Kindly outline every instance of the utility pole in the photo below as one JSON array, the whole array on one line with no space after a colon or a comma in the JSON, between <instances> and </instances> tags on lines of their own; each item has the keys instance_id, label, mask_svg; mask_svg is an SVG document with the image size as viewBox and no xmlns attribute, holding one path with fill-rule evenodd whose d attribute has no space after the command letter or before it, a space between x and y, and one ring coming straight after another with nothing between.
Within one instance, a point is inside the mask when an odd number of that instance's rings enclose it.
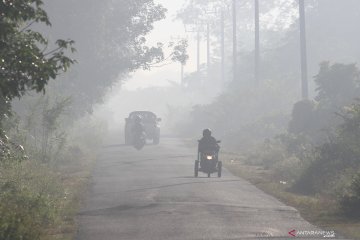
<instances>
[{"instance_id":1,"label":"utility pole","mask_svg":"<svg viewBox=\"0 0 360 240\"><path fill-rule=\"evenodd\" d=\"M186 85L184 83L184 63L181 63L181 86L182 86Z\"/></svg>"},{"instance_id":2,"label":"utility pole","mask_svg":"<svg viewBox=\"0 0 360 240\"><path fill-rule=\"evenodd\" d=\"M180 61L180 65L181 69L180 67L181 79L180 77L181 81L180 82L181 86L185 86L184 81L184 68L185 64L181 62ZM180 36L174 37L172 35L171 39L174 40L182 40L186 38ZM185 30L186 32L186 29Z\"/></svg>"},{"instance_id":3,"label":"utility pole","mask_svg":"<svg viewBox=\"0 0 360 240\"><path fill-rule=\"evenodd\" d=\"M237 19L236 2L236 0L233 0L232 4L233 12L233 81L235 82L237 79L237 22L236 24Z\"/></svg>"},{"instance_id":4,"label":"utility pole","mask_svg":"<svg viewBox=\"0 0 360 240\"><path fill-rule=\"evenodd\" d=\"M201 29L201 24L199 23L195 23L192 28L190 25L190 29L188 25L185 25L185 32L188 33L196 33L197 49L197 72L199 75L200 71L200 53L201 37L200 33L202 32Z\"/></svg>"},{"instance_id":5,"label":"utility pole","mask_svg":"<svg viewBox=\"0 0 360 240\"><path fill-rule=\"evenodd\" d=\"M202 85L202 83L200 79L200 56L201 38L201 34L203 31L202 27L202 23L200 22L195 22L197 23L191 25L194 26L189 28L186 24L185 27L185 32L194 33L196 33L197 49L197 75L199 79L199 81Z\"/></svg>"},{"instance_id":6,"label":"utility pole","mask_svg":"<svg viewBox=\"0 0 360 240\"><path fill-rule=\"evenodd\" d=\"M211 62L210 57L210 24L211 23L207 22L207 72L209 76L210 68L210 60Z\"/></svg>"},{"instance_id":7,"label":"utility pole","mask_svg":"<svg viewBox=\"0 0 360 240\"><path fill-rule=\"evenodd\" d=\"M254 0L255 2L255 65L254 74L256 83L259 83L260 69L260 32L259 13L259 0Z\"/></svg>"},{"instance_id":8,"label":"utility pole","mask_svg":"<svg viewBox=\"0 0 360 240\"><path fill-rule=\"evenodd\" d=\"M299 0L299 6L300 26L300 41L301 61L301 72L302 92L302 98L304 99L308 99L308 76L307 61L306 30L305 8L305 4L304 0Z\"/></svg>"},{"instance_id":9,"label":"utility pole","mask_svg":"<svg viewBox=\"0 0 360 240\"><path fill-rule=\"evenodd\" d=\"M198 29L197 32L197 73L200 74L200 29Z\"/></svg>"},{"instance_id":10,"label":"utility pole","mask_svg":"<svg viewBox=\"0 0 360 240\"><path fill-rule=\"evenodd\" d=\"M225 23L224 16L224 10L221 10L221 81L224 82L225 80L225 28L224 21Z\"/></svg>"}]
</instances>

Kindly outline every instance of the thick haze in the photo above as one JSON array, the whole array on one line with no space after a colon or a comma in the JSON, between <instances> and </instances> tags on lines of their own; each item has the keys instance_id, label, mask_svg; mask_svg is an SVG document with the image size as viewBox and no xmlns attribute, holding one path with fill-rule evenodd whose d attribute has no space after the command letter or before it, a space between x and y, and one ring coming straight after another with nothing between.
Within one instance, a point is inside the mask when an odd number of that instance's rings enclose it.
<instances>
[{"instance_id":1,"label":"thick haze","mask_svg":"<svg viewBox=\"0 0 360 240\"><path fill-rule=\"evenodd\" d=\"M240 115L231 115L234 123L212 124L208 124L205 119L202 124L219 130L223 136L239 127L235 122L240 122L245 126L254 119L263 119L275 114L290 115L293 104L300 99L300 60L298 16L298 11L296 1L273 0L260 3L260 33L262 80L262 84L257 91L265 93L256 101L256 95L250 96L251 92L257 92L251 89L253 69L254 29L253 1L246 1L242 4L238 3L238 67L239 79L231 85L230 89L240 88L237 94L245 96L241 100L242 105L252 111L244 109ZM150 71L139 70L131 74L125 82L120 83L113 87L106 100L106 104L101 106L98 110L99 115L110 114L106 119L113 121L110 125L122 125L127 114L134 110L150 110L155 112L163 118L166 124L169 113L169 106L182 108L186 114L178 120L182 122L187 121L192 107L197 104L209 103L217 97L220 90L225 88L231 80L232 64L232 31L230 11L226 16L225 31L225 80L218 79L219 73L219 15L213 19L215 23L211 28L211 49L212 59L211 72L208 86L211 90L202 90L197 86L197 92L188 88L183 91L177 88L180 83L180 64L176 63L160 68L154 68ZM319 64L323 61L353 63L359 60L357 40L360 36L356 31L352 31L351 23L355 23L356 14L353 10L360 3L352 0L343 1L341 7L344 11L339 12L335 9L339 1L331 0L307 1L306 11L308 48L309 88L311 98L316 95L313 77L319 72ZM180 1L162 0L158 2L168 9L165 19L155 23L153 31L146 37L150 45L159 42L168 42L180 37L186 37L189 42L188 51L190 58L184 69L185 75L192 79L190 74L196 71L196 33L186 33L181 20L174 21L176 14L190 1ZM201 46L201 57L202 71L206 76L206 42L203 35ZM144 89L152 86L153 92L149 89L137 92L131 92L137 89ZM287 127L286 118L282 120L283 128ZM166 86L170 88L157 89ZM255 105L258 110L254 110ZM332 17L336 14L337 18Z\"/></svg>"},{"instance_id":2,"label":"thick haze","mask_svg":"<svg viewBox=\"0 0 360 240\"><path fill-rule=\"evenodd\" d=\"M282 239L304 226L303 217L323 226L340 228L353 239L360 239L360 12L360 0L30 0L2 0L0 7L0 212L0 239L72 239L78 232L78 239L232 239L269 237ZM144 127L134 118L125 120L132 111L150 111L156 113L143 118ZM262 193L257 187L281 199L289 208ZM80 209L80 202L89 203L87 207Z\"/></svg>"}]
</instances>

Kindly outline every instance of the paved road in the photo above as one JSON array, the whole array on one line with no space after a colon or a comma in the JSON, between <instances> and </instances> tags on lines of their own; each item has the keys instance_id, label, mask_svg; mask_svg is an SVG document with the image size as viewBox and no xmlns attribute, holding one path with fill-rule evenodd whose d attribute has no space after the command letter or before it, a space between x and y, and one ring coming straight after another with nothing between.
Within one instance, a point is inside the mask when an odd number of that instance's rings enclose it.
<instances>
[{"instance_id":1,"label":"paved road","mask_svg":"<svg viewBox=\"0 0 360 240\"><path fill-rule=\"evenodd\" d=\"M239 239L259 239L263 237L274 239L290 239L288 232L294 229L298 231L315 231L319 230L302 219L296 210L283 204L274 198L264 193L244 180L233 176L228 171L224 170L222 178L213 177L208 179L203 173L199 178L193 178L193 163L197 152L184 146L180 140L168 138L163 140L159 146L148 145L141 151L137 151L131 147L118 145L109 146L104 149L98 161L93 173L92 183L83 208L78 216L79 224L78 240L193 240L202 239L206 240ZM324 239L319 234L318 239Z\"/></svg>"}]
</instances>

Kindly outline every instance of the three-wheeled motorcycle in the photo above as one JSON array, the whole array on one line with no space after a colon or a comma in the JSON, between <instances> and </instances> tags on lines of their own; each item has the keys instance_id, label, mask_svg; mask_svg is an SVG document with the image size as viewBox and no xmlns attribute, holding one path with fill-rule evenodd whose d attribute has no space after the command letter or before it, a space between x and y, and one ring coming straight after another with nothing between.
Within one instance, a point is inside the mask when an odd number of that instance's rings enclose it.
<instances>
[{"instance_id":1,"label":"three-wheeled motorcycle","mask_svg":"<svg viewBox=\"0 0 360 240\"><path fill-rule=\"evenodd\" d=\"M198 172L202 172L207 174L209 178L210 177L212 173L217 173L218 177L221 177L222 169L222 163L218 158L218 151L213 150L215 151L199 152L198 150L197 159L196 161L195 159L194 176L198 178ZM222 141L218 141L219 144Z\"/></svg>"}]
</instances>

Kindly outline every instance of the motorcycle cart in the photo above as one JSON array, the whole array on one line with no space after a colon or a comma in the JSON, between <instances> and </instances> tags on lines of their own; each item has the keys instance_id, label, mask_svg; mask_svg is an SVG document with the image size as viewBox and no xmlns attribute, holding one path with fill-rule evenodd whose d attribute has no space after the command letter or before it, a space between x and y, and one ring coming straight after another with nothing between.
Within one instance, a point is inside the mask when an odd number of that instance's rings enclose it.
<instances>
[{"instance_id":1,"label":"motorcycle cart","mask_svg":"<svg viewBox=\"0 0 360 240\"><path fill-rule=\"evenodd\" d=\"M198 178L198 172L202 172L206 174L210 177L212 173L216 173L216 171L219 178L221 177L222 169L222 162L218 160L218 153L216 152L210 152L204 153L198 152L198 156L196 161L195 159L194 176Z\"/></svg>"}]
</instances>

